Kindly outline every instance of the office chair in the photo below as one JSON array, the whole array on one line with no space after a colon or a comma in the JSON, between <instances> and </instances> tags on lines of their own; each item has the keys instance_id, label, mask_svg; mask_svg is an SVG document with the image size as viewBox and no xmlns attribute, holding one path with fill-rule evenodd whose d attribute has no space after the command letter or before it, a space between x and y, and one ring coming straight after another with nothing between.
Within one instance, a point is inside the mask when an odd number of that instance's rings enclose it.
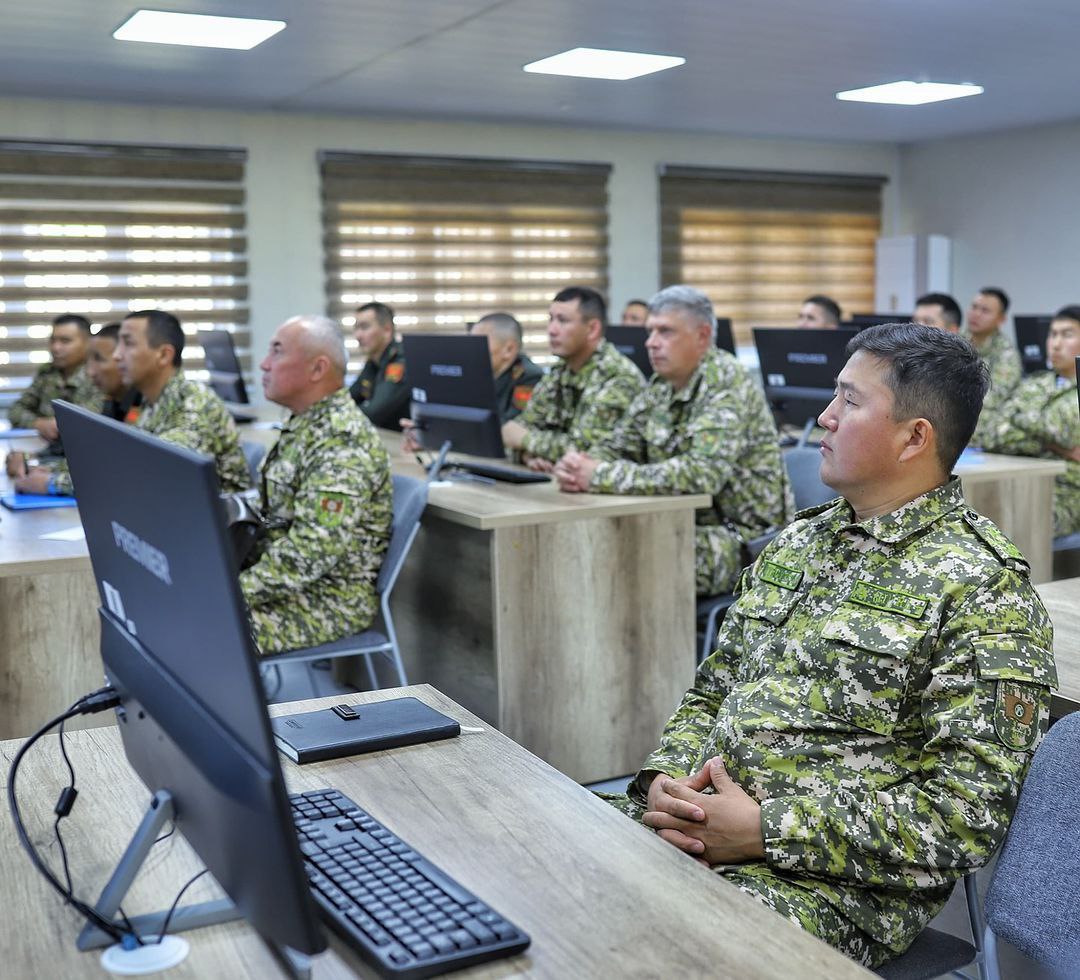
<instances>
[{"instance_id":1,"label":"office chair","mask_svg":"<svg viewBox=\"0 0 1080 980\"><path fill-rule=\"evenodd\" d=\"M806 447L794 447L784 451L783 458L785 469L792 488L795 506L798 511L824 503L834 498L836 493L822 483L819 475L821 456L819 450ZM719 623L724 613L735 601L734 594L723 594L718 596L700 598L697 602L696 618L703 631L702 643L698 657L699 664L711 653ZM754 560L779 531L773 531L752 540L747 546L750 560Z\"/></svg>"},{"instance_id":2,"label":"office chair","mask_svg":"<svg viewBox=\"0 0 1080 980\"><path fill-rule=\"evenodd\" d=\"M1039 747L1028 773L987 894L985 944L992 980L998 980L996 950L998 937L1006 940L1029 958L1054 970L1054 975L1076 977L1080 955L1080 839L1076 814L1080 813L1080 781L1077 777L1080 760L1080 713L1072 713L1055 722Z\"/></svg>"},{"instance_id":3,"label":"office chair","mask_svg":"<svg viewBox=\"0 0 1080 980\"><path fill-rule=\"evenodd\" d=\"M251 480L253 486L258 486L259 468L260 464L266 453L266 447L259 443L248 441L241 441L241 448L248 466L249 473Z\"/></svg>"},{"instance_id":4,"label":"office chair","mask_svg":"<svg viewBox=\"0 0 1080 980\"><path fill-rule=\"evenodd\" d=\"M406 557L419 529L419 523L427 501L428 483L419 479L394 475L393 480L393 512L390 541L377 578L376 587L380 602L379 615L373 627L363 632L318 646L265 656L260 663L276 675L275 694L281 683L280 664L339 658L358 655L365 656L371 690L380 688L372 660L375 654L383 654L395 668L400 687L408 683L403 665L390 607L391 594Z\"/></svg>"},{"instance_id":5,"label":"office chair","mask_svg":"<svg viewBox=\"0 0 1080 980\"><path fill-rule=\"evenodd\" d=\"M975 963L981 980L996 978L996 958L991 971L983 934L983 923L975 872L968 872L963 881L972 938L972 942L927 926L904 954L889 961L874 971L878 976L891 980L929 980L948 974L967 979L968 975L960 970Z\"/></svg>"}]
</instances>

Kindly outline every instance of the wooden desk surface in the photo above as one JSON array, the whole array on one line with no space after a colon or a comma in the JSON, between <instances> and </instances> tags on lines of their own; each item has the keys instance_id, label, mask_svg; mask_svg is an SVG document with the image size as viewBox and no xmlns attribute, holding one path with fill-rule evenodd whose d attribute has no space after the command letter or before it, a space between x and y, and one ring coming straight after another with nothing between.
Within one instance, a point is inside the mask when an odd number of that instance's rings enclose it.
<instances>
[{"instance_id":1,"label":"wooden desk surface","mask_svg":"<svg viewBox=\"0 0 1080 980\"><path fill-rule=\"evenodd\" d=\"M1059 683L1059 688L1053 697L1052 716L1057 717L1080 709L1080 577L1038 585L1037 590L1043 600L1054 626L1054 651Z\"/></svg>"},{"instance_id":2,"label":"wooden desk surface","mask_svg":"<svg viewBox=\"0 0 1080 980\"><path fill-rule=\"evenodd\" d=\"M41 535L81 525L77 508L64 508L14 512L0 507L0 577L4 577L72 570L89 570L90 566L85 539L72 541L41 540ZM7 493L12 489L11 479L5 475L0 475L0 492Z\"/></svg>"},{"instance_id":3,"label":"wooden desk surface","mask_svg":"<svg viewBox=\"0 0 1080 980\"><path fill-rule=\"evenodd\" d=\"M757 977L870 977L861 967L771 912L482 723L428 686L406 690L463 722L486 730L452 740L301 767L283 761L289 789L316 789L331 784L354 799L533 937L526 954L458 975L490 978L522 975L553 978L614 976ZM148 793L124 761L116 729L73 732L68 741L81 795L63 832L79 893L97 894L148 803ZM103 977L96 953L78 954L73 945L80 921L43 882L19 848L5 807L0 859L5 870L0 890L7 926L5 976ZM192 948L187 960L168 974L176 980L281 976L277 965L245 922L187 932ZM20 799L32 837L56 864L51 811L66 772L52 742L29 755L19 777ZM124 908L129 914L167 906L180 886L200 865L179 835L158 844ZM316 959L316 980L372 975L330 952ZM201 901L214 892L204 878L185 895L185 901ZM343 699L357 704L405 693L384 690ZM324 700L279 706L278 714L328 705ZM7 769L19 743L3 742L0 751Z\"/></svg>"},{"instance_id":4,"label":"wooden desk surface","mask_svg":"<svg viewBox=\"0 0 1080 980\"><path fill-rule=\"evenodd\" d=\"M964 484L972 484L1020 474L1037 474L1058 475L1066 472L1066 464L1064 460L1056 459L1042 459L1029 457L987 453L976 451L962 458L954 468L954 472L963 479Z\"/></svg>"}]
</instances>

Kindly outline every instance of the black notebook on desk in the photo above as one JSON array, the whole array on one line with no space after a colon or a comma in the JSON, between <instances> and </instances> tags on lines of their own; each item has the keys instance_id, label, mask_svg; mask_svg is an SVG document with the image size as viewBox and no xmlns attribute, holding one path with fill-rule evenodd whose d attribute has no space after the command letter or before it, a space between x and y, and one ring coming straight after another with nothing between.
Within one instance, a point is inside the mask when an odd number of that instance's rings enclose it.
<instances>
[{"instance_id":1,"label":"black notebook on desk","mask_svg":"<svg viewBox=\"0 0 1080 980\"><path fill-rule=\"evenodd\" d=\"M415 698L406 697L360 705L339 704L327 709L272 718L272 728L277 746L286 756L301 764L454 737L461 733L458 723Z\"/></svg>"}]
</instances>

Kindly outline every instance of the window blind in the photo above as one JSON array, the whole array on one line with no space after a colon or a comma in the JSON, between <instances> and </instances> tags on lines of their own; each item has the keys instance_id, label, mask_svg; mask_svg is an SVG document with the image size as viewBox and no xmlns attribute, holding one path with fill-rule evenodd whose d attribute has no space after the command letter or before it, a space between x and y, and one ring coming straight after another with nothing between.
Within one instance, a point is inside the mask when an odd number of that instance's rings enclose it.
<instances>
[{"instance_id":1,"label":"window blind","mask_svg":"<svg viewBox=\"0 0 1080 980\"><path fill-rule=\"evenodd\" d=\"M329 315L351 328L355 307L374 300L393 306L399 332L461 332L486 313L505 310L522 322L527 353L541 363L549 361L546 331L548 305L557 290L570 285L588 285L607 295L607 165L322 152L320 158L324 229L327 307ZM357 356L351 336L347 338L352 358Z\"/></svg>"},{"instance_id":2,"label":"window blind","mask_svg":"<svg viewBox=\"0 0 1080 980\"><path fill-rule=\"evenodd\" d=\"M880 233L881 187L886 178L839 175L808 175L754 171L717 170L667 166L660 173L661 227L661 272L663 284L688 283L708 294L719 316L731 316L737 340L747 344L753 326L794 326L801 303L809 294L822 293L834 297L846 315L874 310L875 242Z\"/></svg>"},{"instance_id":3,"label":"window blind","mask_svg":"<svg viewBox=\"0 0 1080 980\"><path fill-rule=\"evenodd\" d=\"M0 399L10 403L30 381L41 363L49 362L48 345L52 319L63 312L85 315L96 327L142 308L162 308L176 313L192 341L184 350L184 364L193 378L205 378L202 348L193 337L198 329L224 329L232 332L245 372L251 367L246 249L244 186L245 150L148 146L0 141Z\"/></svg>"}]
</instances>

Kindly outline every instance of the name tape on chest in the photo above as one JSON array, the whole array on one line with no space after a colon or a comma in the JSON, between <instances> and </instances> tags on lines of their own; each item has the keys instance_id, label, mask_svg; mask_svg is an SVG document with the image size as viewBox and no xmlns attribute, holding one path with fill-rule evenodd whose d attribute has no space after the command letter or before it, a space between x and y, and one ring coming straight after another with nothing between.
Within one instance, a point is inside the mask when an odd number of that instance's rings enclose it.
<instances>
[{"instance_id":1,"label":"name tape on chest","mask_svg":"<svg viewBox=\"0 0 1080 980\"><path fill-rule=\"evenodd\" d=\"M913 619L919 619L924 616L930 604L929 599L859 580L855 584L847 597L847 601L879 610L898 614Z\"/></svg>"},{"instance_id":2,"label":"name tape on chest","mask_svg":"<svg viewBox=\"0 0 1080 980\"><path fill-rule=\"evenodd\" d=\"M764 582L789 590L796 590L803 577L803 571L771 561L767 560L762 562L759 577Z\"/></svg>"}]
</instances>

